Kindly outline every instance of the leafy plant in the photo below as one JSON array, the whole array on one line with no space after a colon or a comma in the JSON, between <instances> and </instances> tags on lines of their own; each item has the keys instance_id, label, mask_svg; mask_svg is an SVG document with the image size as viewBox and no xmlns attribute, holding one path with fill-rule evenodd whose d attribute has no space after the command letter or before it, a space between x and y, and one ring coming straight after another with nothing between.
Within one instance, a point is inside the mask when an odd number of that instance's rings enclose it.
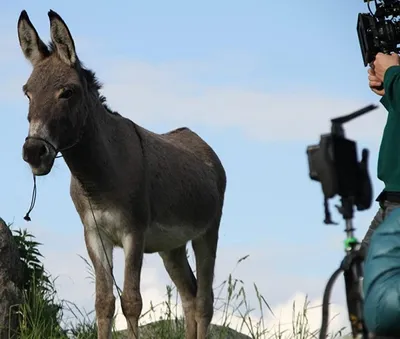
<instances>
[{"instance_id":1,"label":"leafy plant","mask_svg":"<svg viewBox=\"0 0 400 339\"><path fill-rule=\"evenodd\" d=\"M39 249L40 243L35 240L35 236L30 233L26 230L17 229L12 231L13 237L19 252L22 269L22 281L20 286L23 296L23 303L20 307L20 335L29 338L37 338L26 335L26 333L40 333L41 337L54 338L60 338L65 337L65 332L60 326L63 308L62 303L56 301L56 295L55 284L49 273L47 273L41 260L43 257Z\"/></svg>"}]
</instances>

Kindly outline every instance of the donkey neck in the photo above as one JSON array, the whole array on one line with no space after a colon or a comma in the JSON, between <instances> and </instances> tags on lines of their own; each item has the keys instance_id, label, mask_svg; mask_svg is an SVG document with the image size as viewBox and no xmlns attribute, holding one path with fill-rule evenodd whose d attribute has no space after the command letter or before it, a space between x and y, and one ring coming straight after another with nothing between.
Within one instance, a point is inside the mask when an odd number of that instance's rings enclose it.
<instances>
[{"instance_id":1,"label":"donkey neck","mask_svg":"<svg viewBox=\"0 0 400 339\"><path fill-rule=\"evenodd\" d=\"M71 172L72 177L79 181L83 189L90 194L95 191L99 191L110 190L115 176L115 165L112 156L115 146L112 133L116 124L116 120L104 107L100 102L94 108L89 111L83 129L80 140L71 148L62 152L63 157Z\"/></svg>"}]
</instances>

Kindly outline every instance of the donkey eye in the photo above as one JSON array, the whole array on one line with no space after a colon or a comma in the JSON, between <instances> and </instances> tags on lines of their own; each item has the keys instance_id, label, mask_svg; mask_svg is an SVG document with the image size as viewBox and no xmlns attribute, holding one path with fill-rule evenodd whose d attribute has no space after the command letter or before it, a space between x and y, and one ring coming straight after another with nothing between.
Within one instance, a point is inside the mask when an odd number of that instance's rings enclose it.
<instances>
[{"instance_id":1,"label":"donkey eye","mask_svg":"<svg viewBox=\"0 0 400 339\"><path fill-rule=\"evenodd\" d=\"M62 91L59 96L60 99L68 99L72 96L73 92L71 89L66 89Z\"/></svg>"},{"instance_id":2,"label":"donkey eye","mask_svg":"<svg viewBox=\"0 0 400 339\"><path fill-rule=\"evenodd\" d=\"M29 95L27 94L29 93L24 93L24 95L28 98L29 102L31 100Z\"/></svg>"}]
</instances>

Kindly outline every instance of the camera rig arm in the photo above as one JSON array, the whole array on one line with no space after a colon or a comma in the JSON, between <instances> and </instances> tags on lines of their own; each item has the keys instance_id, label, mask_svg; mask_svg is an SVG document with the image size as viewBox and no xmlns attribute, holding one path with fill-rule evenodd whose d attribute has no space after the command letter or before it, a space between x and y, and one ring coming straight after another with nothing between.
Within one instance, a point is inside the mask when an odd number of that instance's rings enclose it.
<instances>
[{"instance_id":1,"label":"camera rig arm","mask_svg":"<svg viewBox=\"0 0 400 339\"><path fill-rule=\"evenodd\" d=\"M372 104L369 105L364 107L354 112L347 115L331 119L332 126L331 127L331 133L337 135L343 136L344 137L345 132L344 134L343 124L344 124L369 112L379 107L378 106L373 104Z\"/></svg>"}]
</instances>

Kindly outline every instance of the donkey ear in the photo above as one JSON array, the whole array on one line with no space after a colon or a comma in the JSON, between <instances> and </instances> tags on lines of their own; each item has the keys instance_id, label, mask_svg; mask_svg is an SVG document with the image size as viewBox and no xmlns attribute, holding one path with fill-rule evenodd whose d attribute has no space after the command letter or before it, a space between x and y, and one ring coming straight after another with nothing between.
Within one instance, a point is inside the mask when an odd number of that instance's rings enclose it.
<instances>
[{"instance_id":1,"label":"donkey ear","mask_svg":"<svg viewBox=\"0 0 400 339\"><path fill-rule=\"evenodd\" d=\"M20 15L18 22L18 37L21 48L25 58L29 60L33 66L46 57L50 54L47 47L40 38L36 30L31 22L27 13L24 9Z\"/></svg>"},{"instance_id":2,"label":"donkey ear","mask_svg":"<svg viewBox=\"0 0 400 339\"><path fill-rule=\"evenodd\" d=\"M75 46L73 39L69 30L67 26L61 17L54 11L50 10L48 14L50 21L51 40L56 48L57 53L61 60L68 64L68 65L73 66L78 60L76 53Z\"/></svg>"}]
</instances>

